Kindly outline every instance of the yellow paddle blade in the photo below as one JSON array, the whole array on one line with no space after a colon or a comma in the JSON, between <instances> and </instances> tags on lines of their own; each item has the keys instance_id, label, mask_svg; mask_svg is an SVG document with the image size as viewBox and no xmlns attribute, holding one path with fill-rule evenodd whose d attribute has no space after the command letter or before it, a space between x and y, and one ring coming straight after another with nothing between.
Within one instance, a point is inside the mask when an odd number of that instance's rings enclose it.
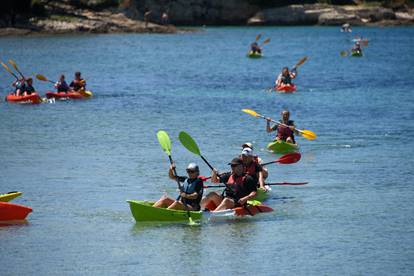
<instances>
[{"instance_id":1,"label":"yellow paddle blade","mask_svg":"<svg viewBox=\"0 0 414 276\"><path fill-rule=\"evenodd\" d=\"M246 113L255 117L260 117L260 115L256 112L254 110L248 109L242 109L242 111Z\"/></svg>"},{"instance_id":2,"label":"yellow paddle blade","mask_svg":"<svg viewBox=\"0 0 414 276\"><path fill-rule=\"evenodd\" d=\"M261 36L260 32L258 35L256 35L255 41L257 42L261 37Z\"/></svg>"},{"instance_id":3,"label":"yellow paddle blade","mask_svg":"<svg viewBox=\"0 0 414 276\"><path fill-rule=\"evenodd\" d=\"M1 62L1 64L9 73L13 74L13 73L10 69L5 63Z\"/></svg>"},{"instance_id":4,"label":"yellow paddle blade","mask_svg":"<svg viewBox=\"0 0 414 276\"><path fill-rule=\"evenodd\" d=\"M270 38L268 38L263 41L263 45L269 43L270 42Z\"/></svg>"},{"instance_id":5,"label":"yellow paddle blade","mask_svg":"<svg viewBox=\"0 0 414 276\"><path fill-rule=\"evenodd\" d=\"M309 130L304 130L300 131L301 135L305 138L309 140L313 140L316 139L317 135L313 132Z\"/></svg>"},{"instance_id":6,"label":"yellow paddle blade","mask_svg":"<svg viewBox=\"0 0 414 276\"><path fill-rule=\"evenodd\" d=\"M348 56L348 51L344 50L340 52L340 55L343 57Z\"/></svg>"},{"instance_id":7,"label":"yellow paddle blade","mask_svg":"<svg viewBox=\"0 0 414 276\"><path fill-rule=\"evenodd\" d=\"M300 60L294 67L296 68L303 64L308 58L306 55L305 57Z\"/></svg>"},{"instance_id":8,"label":"yellow paddle blade","mask_svg":"<svg viewBox=\"0 0 414 276\"><path fill-rule=\"evenodd\" d=\"M49 81L46 77L40 74L37 74L36 77L38 80L45 81Z\"/></svg>"},{"instance_id":9,"label":"yellow paddle blade","mask_svg":"<svg viewBox=\"0 0 414 276\"><path fill-rule=\"evenodd\" d=\"M18 71L17 64L11 59L10 58L8 62Z\"/></svg>"}]
</instances>

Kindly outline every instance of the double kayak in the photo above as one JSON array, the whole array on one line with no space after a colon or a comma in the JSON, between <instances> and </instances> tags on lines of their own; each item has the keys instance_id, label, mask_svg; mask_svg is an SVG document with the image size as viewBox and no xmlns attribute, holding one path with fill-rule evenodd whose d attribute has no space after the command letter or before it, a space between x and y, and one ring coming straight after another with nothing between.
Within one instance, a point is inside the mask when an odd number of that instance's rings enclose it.
<instances>
[{"instance_id":1,"label":"double kayak","mask_svg":"<svg viewBox=\"0 0 414 276\"><path fill-rule=\"evenodd\" d=\"M27 215L31 212L32 212L32 209L28 207L22 205L14 204L7 202L0 202L0 221L7 221L22 220L26 219Z\"/></svg>"},{"instance_id":2,"label":"double kayak","mask_svg":"<svg viewBox=\"0 0 414 276\"><path fill-rule=\"evenodd\" d=\"M296 85L292 84L293 85L280 85L275 87L275 90L281 93L291 93L296 91Z\"/></svg>"},{"instance_id":3,"label":"double kayak","mask_svg":"<svg viewBox=\"0 0 414 276\"><path fill-rule=\"evenodd\" d=\"M0 202L6 202L10 201L15 198L23 194L21 193L23 192L12 191L14 192L10 192L5 194L0 194Z\"/></svg>"},{"instance_id":4,"label":"double kayak","mask_svg":"<svg viewBox=\"0 0 414 276\"><path fill-rule=\"evenodd\" d=\"M23 96L16 96L15 94L11 93L5 97L5 100L9 102L24 104L40 104L42 101L41 97L40 97L36 92L29 95Z\"/></svg>"},{"instance_id":5,"label":"double kayak","mask_svg":"<svg viewBox=\"0 0 414 276\"><path fill-rule=\"evenodd\" d=\"M46 97L49 99L53 98L58 99L64 100L65 99L82 99L89 98L93 95L91 91L77 92L72 91L70 92L55 92L49 91L46 93Z\"/></svg>"},{"instance_id":6,"label":"double kayak","mask_svg":"<svg viewBox=\"0 0 414 276\"><path fill-rule=\"evenodd\" d=\"M249 58L261 58L262 56L262 54L257 52L249 51L247 55Z\"/></svg>"},{"instance_id":7,"label":"double kayak","mask_svg":"<svg viewBox=\"0 0 414 276\"><path fill-rule=\"evenodd\" d=\"M270 143L269 143L267 147L269 150L275 153L284 154L298 151L299 148L297 144L294 144L282 141L274 141Z\"/></svg>"},{"instance_id":8,"label":"double kayak","mask_svg":"<svg viewBox=\"0 0 414 276\"><path fill-rule=\"evenodd\" d=\"M136 222L151 221L186 221L189 219L187 211L153 207L154 202L147 201L127 200L130 206L131 212ZM272 212L273 209L256 201L255 204L249 205L245 207L237 207L232 209L221 211L209 211L205 212L199 211L189 211L192 220L200 221L204 217L210 219L213 217L238 218L249 216L253 216L259 213Z\"/></svg>"}]
</instances>

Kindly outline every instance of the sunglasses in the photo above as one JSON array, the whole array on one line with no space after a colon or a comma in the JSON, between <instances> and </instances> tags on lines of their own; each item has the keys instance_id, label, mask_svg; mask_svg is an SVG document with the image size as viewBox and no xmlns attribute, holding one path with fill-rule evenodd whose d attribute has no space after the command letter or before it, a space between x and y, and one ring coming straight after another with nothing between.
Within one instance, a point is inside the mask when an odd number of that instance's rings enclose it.
<instances>
[{"instance_id":1,"label":"sunglasses","mask_svg":"<svg viewBox=\"0 0 414 276\"><path fill-rule=\"evenodd\" d=\"M186 173L195 173L198 171L194 170L187 170L189 169L185 170L188 172Z\"/></svg>"}]
</instances>

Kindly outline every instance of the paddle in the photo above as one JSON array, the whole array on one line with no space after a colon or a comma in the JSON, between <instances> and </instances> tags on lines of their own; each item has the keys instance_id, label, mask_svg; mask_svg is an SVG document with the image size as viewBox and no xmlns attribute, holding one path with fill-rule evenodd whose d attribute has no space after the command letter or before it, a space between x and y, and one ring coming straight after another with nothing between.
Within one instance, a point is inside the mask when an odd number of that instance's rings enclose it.
<instances>
[{"instance_id":1,"label":"paddle","mask_svg":"<svg viewBox=\"0 0 414 276\"><path fill-rule=\"evenodd\" d=\"M11 71L11 70L5 63L1 62L1 65L13 76L18 80L20 79Z\"/></svg>"},{"instance_id":2,"label":"paddle","mask_svg":"<svg viewBox=\"0 0 414 276\"><path fill-rule=\"evenodd\" d=\"M206 159L202 156L198 146L191 136L187 133L185 131L181 131L178 138L184 147L191 152L201 157L204 162L208 165L211 170L215 170L214 169Z\"/></svg>"},{"instance_id":3,"label":"paddle","mask_svg":"<svg viewBox=\"0 0 414 276\"><path fill-rule=\"evenodd\" d=\"M292 67L291 71L296 70L296 68L302 65L308 58L307 56L306 56L302 58L296 65Z\"/></svg>"},{"instance_id":4,"label":"paddle","mask_svg":"<svg viewBox=\"0 0 414 276\"><path fill-rule=\"evenodd\" d=\"M297 152L293 152L295 153L289 153L285 155L284 155L278 159L274 161L269 162L261 164L261 166L265 166L273 163L288 164L290 164L298 162L301 158L301 154Z\"/></svg>"},{"instance_id":5,"label":"paddle","mask_svg":"<svg viewBox=\"0 0 414 276\"><path fill-rule=\"evenodd\" d=\"M261 46L259 46L260 48L264 46L264 45L269 43L270 42L270 38L268 38L264 40Z\"/></svg>"},{"instance_id":6,"label":"paddle","mask_svg":"<svg viewBox=\"0 0 414 276\"><path fill-rule=\"evenodd\" d=\"M317 135L313 132L309 130L302 130L295 128L295 130L299 132L303 137L309 140L313 140L316 139ZM259 114L253 110L249 109L242 109L242 111L246 113L255 117L262 118L267 120L266 117L260 114ZM287 127L290 127L285 124L279 122L272 119L269 120L273 122L274 123Z\"/></svg>"},{"instance_id":7,"label":"paddle","mask_svg":"<svg viewBox=\"0 0 414 276\"><path fill-rule=\"evenodd\" d=\"M340 52L340 55L343 57L345 57L349 55L349 52L346 50L344 50Z\"/></svg>"},{"instance_id":8,"label":"paddle","mask_svg":"<svg viewBox=\"0 0 414 276\"><path fill-rule=\"evenodd\" d=\"M270 183L265 183L265 185L270 186L294 186L305 185L309 183L307 182L274 182ZM207 185L203 187L206 188L223 188L227 186L223 185Z\"/></svg>"},{"instance_id":9,"label":"paddle","mask_svg":"<svg viewBox=\"0 0 414 276\"><path fill-rule=\"evenodd\" d=\"M56 83L50 80L44 76L40 74L37 74L36 77L38 80L49 82L54 84Z\"/></svg>"},{"instance_id":10,"label":"paddle","mask_svg":"<svg viewBox=\"0 0 414 276\"><path fill-rule=\"evenodd\" d=\"M297 152L293 153L289 153L285 155L282 156L276 160L269 162L261 164L259 165L264 166L275 163L288 164L290 164L298 162L301 158L301 154ZM208 177L202 176L203 181L206 181L212 177ZM222 173L221 175L228 173L227 171L226 173Z\"/></svg>"},{"instance_id":11,"label":"paddle","mask_svg":"<svg viewBox=\"0 0 414 276\"><path fill-rule=\"evenodd\" d=\"M23 79L26 79L19 69L18 68L16 63L11 59L8 60L10 61L8 61L21 76Z\"/></svg>"},{"instance_id":12,"label":"paddle","mask_svg":"<svg viewBox=\"0 0 414 276\"><path fill-rule=\"evenodd\" d=\"M260 33L256 35L255 42L259 42L257 41L261 38L261 34Z\"/></svg>"},{"instance_id":13,"label":"paddle","mask_svg":"<svg viewBox=\"0 0 414 276\"><path fill-rule=\"evenodd\" d=\"M166 131L161 130L157 132L157 136L159 143L166 154L168 155L170 164L173 165L173 161L171 155L171 141ZM191 214L189 210L187 205L183 202L182 202L187 213L189 220L189 224L194 226L195 222L191 219ZM175 167L173 167L173 171L177 184L178 188L180 192L183 192L183 190L179 180L177 176L177 173Z\"/></svg>"}]
</instances>

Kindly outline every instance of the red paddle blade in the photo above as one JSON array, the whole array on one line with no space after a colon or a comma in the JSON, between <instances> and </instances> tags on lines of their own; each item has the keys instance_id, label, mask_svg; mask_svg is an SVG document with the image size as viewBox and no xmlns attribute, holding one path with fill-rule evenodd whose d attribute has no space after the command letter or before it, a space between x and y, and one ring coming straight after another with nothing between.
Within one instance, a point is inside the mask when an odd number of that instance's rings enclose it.
<instances>
[{"instance_id":1,"label":"red paddle blade","mask_svg":"<svg viewBox=\"0 0 414 276\"><path fill-rule=\"evenodd\" d=\"M301 158L301 154L297 152L293 152L295 153L289 153L279 158L276 162L283 164L290 164L298 162Z\"/></svg>"},{"instance_id":2,"label":"red paddle blade","mask_svg":"<svg viewBox=\"0 0 414 276\"><path fill-rule=\"evenodd\" d=\"M233 209L235 211L235 215L238 216L253 216L259 213L268 212L272 212L273 210L272 208L262 204L260 205L251 206L251 205L243 207L237 207Z\"/></svg>"}]
</instances>

